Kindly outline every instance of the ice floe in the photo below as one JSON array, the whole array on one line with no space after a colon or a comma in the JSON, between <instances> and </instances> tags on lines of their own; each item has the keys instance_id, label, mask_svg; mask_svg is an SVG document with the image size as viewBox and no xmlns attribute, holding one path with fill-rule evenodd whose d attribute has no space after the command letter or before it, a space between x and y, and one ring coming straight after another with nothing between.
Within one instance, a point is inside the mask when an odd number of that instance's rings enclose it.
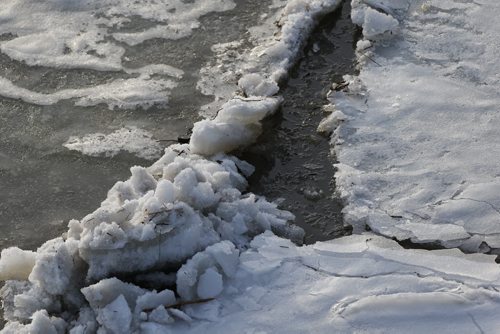
<instances>
[{"instance_id":1,"label":"ice floe","mask_svg":"<svg viewBox=\"0 0 500 334\"><path fill-rule=\"evenodd\" d=\"M17 86L7 79L0 77L0 95L8 98L19 99L25 102L40 105L52 105L57 103L62 100L69 100L74 99L77 106L94 106L100 104L105 104L111 109L117 108L128 109L134 109L140 107L146 109L154 105L163 105L167 104L170 91L178 85L175 81L167 79L151 79L148 72L157 71L163 72L165 70L161 67L157 69L151 68L133 70L139 72L145 71L136 78L122 79L115 79L109 83L83 88L65 89L51 93L41 93L33 91ZM172 74L179 75L179 69Z\"/></svg>"},{"instance_id":2,"label":"ice floe","mask_svg":"<svg viewBox=\"0 0 500 334\"><path fill-rule=\"evenodd\" d=\"M60 68L88 68L98 70L122 70L122 57L125 50L117 41L133 45L152 38L178 39L189 35L192 30L199 27L198 19L205 14L216 11L226 11L234 8L235 4L232 0L199 1L163 0L159 1L149 0L134 3L126 0L83 1L61 0L42 2L30 0L5 0L0 11L0 30L4 34L10 33L12 37L0 42L0 50L11 58L25 62L30 65L52 66ZM139 25L137 29L129 28L125 31L120 31L138 17L151 23L150 27L145 29Z\"/></svg>"},{"instance_id":3,"label":"ice floe","mask_svg":"<svg viewBox=\"0 0 500 334\"><path fill-rule=\"evenodd\" d=\"M82 137L78 137L72 136L62 145L71 150L78 151L85 155L96 156L101 156L112 157L123 151L132 153L139 157L151 160L160 156L162 151L162 146L159 141L155 140L149 132L132 126L119 129L107 135L100 133L88 134Z\"/></svg>"}]
</instances>

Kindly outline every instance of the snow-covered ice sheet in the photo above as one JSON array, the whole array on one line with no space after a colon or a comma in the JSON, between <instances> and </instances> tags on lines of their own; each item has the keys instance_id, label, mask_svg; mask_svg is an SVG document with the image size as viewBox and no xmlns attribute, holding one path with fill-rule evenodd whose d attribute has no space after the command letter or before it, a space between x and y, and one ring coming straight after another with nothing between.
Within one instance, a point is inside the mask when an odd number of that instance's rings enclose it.
<instances>
[{"instance_id":1,"label":"snow-covered ice sheet","mask_svg":"<svg viewBox=\"0 0 500 334\"><path fill-rule=\"evenodd\" d=\"M446 251L405 250L395 242L379 236L367 235L352 236L299 248L290 242L266 233L255 238L251 249L241 254L239 269L234 278L228 281L226 290L211 306L189 308L185 311L194 318L204 317L207 308L216 308L219 316L216 320L200 322L182 330L188 333L334 333L426 333L430 332L449 333L495 333L500 325L500 321L496 315L500 306L500 269L494 261L495 256L477 255L465 255L457 250Z\"/></svg>"},{"instance_id":2,"label":"snow-covered ice sheet","mask_svg":"<svg viewBox=\"0 0 500 334\"><path fill-rule=\"evenodd\" d=\"M443 1L357 1L353 2L353 21L363 27L364 40L358 43L357 49L360 71L358 78L345 78L351 84L345 92L332 91L330 98L338 113L330 118L341 124L334 133L332 142L338 162L337 185L347 204L345 211L346 221L360 231L367 225L377 233L402 240L408 239L418 243L437 243L447 247L460 247L468 251L486 251L500 246L500 190L499 169L500 143L499 82L500 64L497 57L500 46L497 36L500 26L496 17L500 12L500 4L496 1L463 2L447 0Z\"/></svg>"}]
</instances>

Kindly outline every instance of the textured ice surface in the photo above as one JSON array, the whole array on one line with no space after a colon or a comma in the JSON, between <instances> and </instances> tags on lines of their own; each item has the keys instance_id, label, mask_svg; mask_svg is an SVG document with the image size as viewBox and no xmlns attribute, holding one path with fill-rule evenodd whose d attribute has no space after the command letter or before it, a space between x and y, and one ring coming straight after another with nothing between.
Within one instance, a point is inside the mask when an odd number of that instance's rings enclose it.
<instances>
[{"instance_id":1,"label":"textured ice surface","mask_svg":"<svg viewBox=\"0 0 500 334\"><path fill-rule=\"evenodd\" d=\"M498 164L500 141L497 129L500 121L498 110L498 63L496 53L500 46L495 38L498 28L497 20L489 19L500 10L496 1L484 1L480 4L454 1L428 1L419 4L402 1L354 2L353 19L364 27L365 37L374 40L358 42L358 56L361 70L358 78L347 78L350 84L346 92L333 92L330 96L336 110L341 111L346 117L335 132L333 141L338 161L337 186L348 204L345 210L346 220L359 231L366 225L378 233L401 240L410 239L414 242L438 243L446 247L460 246L467 251L485 251L498 247L500 232ZM378 21L377 28L370 27L369 16L376 9L379 17L385 9L376 8L376 3L388 6L395 17ZM386 32L394 30L394 19L399 19L398 32L392 35ZM374 37L365 30L377 33Z\"/></svg>"},{"instance_id":2,"label":"textured ice surface","mask_svg":"<svg viewBox=\"0 0 500 334\"><path fill-rule=\"evenodd\" d=\"M109 83L85 88L65 89L52 93L41 93L29 90L15 85L7 79L0 77L0 95L8 98L19 99L29 103L40 105L52 105L57 103L62 100L76 99L75 105L80 106L94 106L100 104L106 104L111 109L116 107L126 109L134 109L138 107L147 108L153 105L165 105L168 101L169 91L177 85L174 81L161 79L151 79L149 75L144 74L136 78L126 79L117 79Z\"/></svg>"},{"instance_id":3,"label":"textured ice surface","mask_svg":"<svg viewBox=\"0 0 500 334\"><path fill-rule=\"evenodd\" d=\"M494 261L494 256L478 255L465 255L458 251L445 251L405 250L393 241L374 235L358 235L301 247L266 232L252 240L250 249L241 254L235 275L225 282L226 289L215 300L180 307L185 314L170 323L157 322L151 311L140 320L140 328L152 327L184 333L219 333L254 332L298 333L307 332L312 328L319 333L352 333L356 332L395 333L423 333L437 330L444 333L494 333L500 324L496 313L500 304L500 270ZM165 319L169 319L168 311L162 309Z\"/></svg>"},{"instance_id":4,"label":"textured ice surface","mask_svg":"<svg viewBox=\"0 0 500 334\"><path fill-rule=\"evenodd\" d=\"M141 158L150 159L158 158L161 153L162 147L158 141L152 138L152 135L147 131L133 127L127 127L115 131L107 135L101 133L89 134L82 137L70 137L64 145L67 149L78 151L84 154L92 156L103 156L112 157L122 151L133 153Z\"/></svg>"}]
</instances>

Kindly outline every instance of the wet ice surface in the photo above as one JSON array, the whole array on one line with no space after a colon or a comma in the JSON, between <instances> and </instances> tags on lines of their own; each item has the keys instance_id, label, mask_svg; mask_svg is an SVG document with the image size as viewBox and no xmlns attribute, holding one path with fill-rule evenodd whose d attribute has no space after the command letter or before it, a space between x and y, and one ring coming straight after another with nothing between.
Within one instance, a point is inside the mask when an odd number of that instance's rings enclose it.
<instances>
[{"instance_id":1,"label":"wet ice surface","mask_svg":"<svg viewBox=\"0 0 500 334\"><path fill-rule=\"evenodd\" d=\"M335 194L333 159L330 155L330 147L329 140L315 131L326 113L321 109L326 102L325 96L332 82L337 81L345 74L354 72L354 47L357 30L350 20L350 6L348 1L337 12L323 19L311 36L299 63L292 71L285 87L281 90L284 100L281 112L266 121L265 130L258 143L243 152L243 158L256 166L257 171L250 179L250 191L264 195L271 199L284 199L280 206L296 215L295 223L306 230L306 243L322 240L326 240L341 236L349 232L344 227L341 214L342 204Z\"/></svg>"},{"instance_id":2,"label":"wet ice surface","mask_svg":"<svg viewBox=\"0 0 500 334\"><path fill-rule=\"evenodd\" d=\"M127 179L131 165L147 165L151 163L139 157L156 158L155 154L141 154L141 147L134 146L128 149L122 145L106 148L112 141L93 141L100 145L92 149L83 145L71 147L87 153L98 152L98 156L90 157L62 146L71 138L83 141L86 135L99 133L104 135L123 134L127 139L126 128L135 127L156 141L156 148L164 147L187 132L197 118L200 105L210 102L212 98L201 95L196 88L200 68L212 55L210 45L238 38L249 26L257 25L260 13L258 9L269 10L259 1L247 1L236 4L236 9L225 12L210 13L199 18L200 27L178 40L152 39L135 46L117 43L123 50L121 69L110 71L99 71L92 69L66 69L41 66L28 66L24 63L10 58L5 54L0 54L0 75L14 85L39 94L43 99L32 99L33 93L19 97L33 103L28 103L15 99L0 97L0 212L0 249L16 244L33 250L46 240L61 234L65 229L70 218L79 218L97 207L104 198L107 191L116 181ZM86 107L74 106L78 99L60 100L55 99L51 105L35 105L47 99L48 94L56 94L63 90L85 89L114 83L118 80L132 80L142 76L129 69L149 69L145 65L166 64L182 72L182 79L153 66L151 79L170 80L175 83L175 87L157 95L167 97L166 103L153 104L155 96L147 95L130 98L145 102L125 109L119 100L113 110L109 110L116 101L111 97L99 100L102 104ZM156 25L153 21L133 16L122 30L137 31ZM14 40L15 35L2 34L2 41ZM151 141L144 140L144 149L151 149ZM6 93L5 85L1 85L0 92ZM118 82L117 87L125 82Z\"/></svg>"}]
</instances>

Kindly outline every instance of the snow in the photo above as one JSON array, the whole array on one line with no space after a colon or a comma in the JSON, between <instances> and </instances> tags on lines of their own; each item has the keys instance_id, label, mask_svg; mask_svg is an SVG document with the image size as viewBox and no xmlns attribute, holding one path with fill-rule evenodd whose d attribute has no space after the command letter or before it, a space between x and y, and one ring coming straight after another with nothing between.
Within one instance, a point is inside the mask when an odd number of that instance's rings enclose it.
<instances>
[{"instance_id":1,"label":"snow","mask_svg":"<svg viewBox=\"0 0 500 334\"><path fill-rule=\"evenodd\" d=\"M141 158L152 160L161 156L162 147L158 141L152 138L152 134L147 131L138 128L134 126L130 126L119 129L109 134L98 133L88 134L82 137L72 136L62 145L71 150L80 152L86 155L112 157L123 151L132 153Z\"/></svg>"},{"instance_id":2,"label":"snow","mask_svg":"<svg viewBox=\"0 0 500 334\"><path fill-rule=\"evenodd\" d=\"M190 144L168 146L163 156L150 167L132 166L130 179L116 183L98 209L82 219L69 221L67 234L47 242L34 253L12 248L3 251L0 260L0 277L6 281L0 292L7 324L1 333L158 333L321 332L427 333L494 332L500 327L500 268L495 262L495 255L465 254L457 248L436 250L404 249L391 238L438 244L484 253L498 245L497 213L499 184L493 177L497 160L495 104L495 31L485 23L487 17L494 23L495 6L484 0L484 8L474 3L430 0L421 6L402 0L374 1L353 1L353 20L364 26L367 40L358 43L359 77L345 77L350 86L344 91L333 90L329 95L334 105L324 108L333 112L318 128L324 132L333 132L338 167L337 184L347 204L343 215L354 227L355 235L302 247L275 234L300 242L304 232L290 224L295 217L264 198L245 192L253 167L227 153L252 142L260 132L260 121L275 112L281 102L277 89L318 17L340 4L335 0L293 0L286 3L275 1L280 27L272 39L258 26L251 32L260 43L240 58L242 71L225 76L234 86L230 96L224 96L218 114L195 124ZM138 4L128 7L110 7L101 20L126 20L118 14L137 15L162 22L172 17L164 9L137 14ZM204 11L231 7L232 1L201 5L196 2L171 2L193 10L189 23ZM464 49L456 49L439 29L463 33ZM158 34L158 25L140 34L123 36L131 44ZM26 0L11 1L0 13L7 16L10 10L22 10ZM60 1L56 4L79 8L83 17L90 12L78 7L93 4ZM471 34L478 31L486 46L478 53ZM56 3L32 4L44 10ZM22 36L32 37L29 24ZM362 232L367 224L374 233ZM461 20L473 23L451 25ZM99 61L112 61L104 56Z\"/></svg>"},{"instance_id":3,"label":"snow","mask_svg":"<svg viewBox=\"0 0 500 334\"><path fill-rule=\"evenodd\" d=\"M120 295L118 298L98 311L97 316L97 320L101 326L103 333L110 333L114 334L125 333L129 332L132 318L131 312L123 295Z\"/></svg>"},{"instance_id":4,"label":"snow","mask_svg":"<svg viewBox=\"0 0 500 334\"><path fill-rule=\"evenodd\" d=\"M497 290L500 280L500 270L494 261L495 256L479 255L465 255L458 251L440 251L406 250L393 241L375 235L357 235L301 247L267 232L254 239L249 250L241 254L239 267L235 278L227 283L228 287L217 299L218 316L216 320L192 322L189 326L178 322L173 328L184 333L208 333L261 332L294 333L314 331L320 333L338 332L343 333L367 332L374 333L424 333L430 330L446 333L466 333L495 332L500 320L495 315L499 306L499 294Z\"/></svg>"},{"instance_id":5,"label":"snow","mask_svg":"<svg viewBox=\"0 0 500 334\"><path fill-rule=\"evenodd\" d=\"M445 247L460 247L468 251L488 251L499 246L498 192L499 184L497 178L499 147L498 125L498 64L495 51L500 47L495 38L498 25L491 15L499 10L496 2L466 3L451 1L427 1L423 4L406 1L353 1L353 20L363 26L365 40L357 44L360 72L358 78L346 77L350 87L344 92L331 91L330 99L335 109L343 113L347 118L337 126L332 141L338 162L337 185L348 206L344 210L346 219L359 233L366 226L377 233L400 240L409 239L413 242L438 244ZM375 6L375 2L388 7L394 16ZM368 18L373 14L381 17L374 28L374 21ZM397 29L393 22L399 20Z\"/></svg>"}]
</instances>

